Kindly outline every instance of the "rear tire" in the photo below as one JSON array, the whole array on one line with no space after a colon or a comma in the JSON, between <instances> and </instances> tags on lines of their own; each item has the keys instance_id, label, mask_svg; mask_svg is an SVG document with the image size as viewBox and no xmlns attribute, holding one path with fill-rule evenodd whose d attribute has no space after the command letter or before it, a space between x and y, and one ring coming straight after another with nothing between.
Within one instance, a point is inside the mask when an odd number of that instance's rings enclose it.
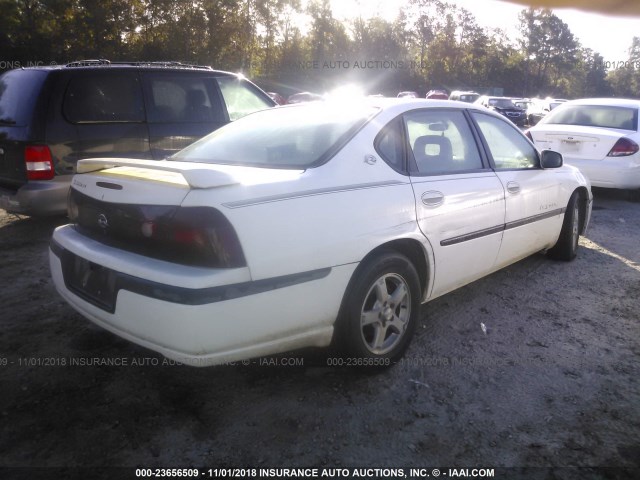
<instances>
[{"instance_id":1,"label":"rear tire","mask_svg":"<svg viewBox=\"0 0 640 480\"><path fill-rule=\"evenodd\" d=\"M571 261L576 257L580 232L581 219L580 208L580 200L581 196L578 192L574 192L570 198L568 204L559 238L555 246L548 251L548 255L553 259L565 261Z\"/></svg>"},{"instance_id":2,"label":"rear tire","mask_svg":"<svg viewBox=\"0 0 640 480\"><path fill-rule=\"evenodd\" d=\"M401 357L409 345L418 321L420 305L420 282L415 268L408 258L395 252L385 252L371 259L358 270L345 299L338 323L339 344L349 363L358 366L369 366L380 367L389 366Z\"/></svg>"}]
</instances>

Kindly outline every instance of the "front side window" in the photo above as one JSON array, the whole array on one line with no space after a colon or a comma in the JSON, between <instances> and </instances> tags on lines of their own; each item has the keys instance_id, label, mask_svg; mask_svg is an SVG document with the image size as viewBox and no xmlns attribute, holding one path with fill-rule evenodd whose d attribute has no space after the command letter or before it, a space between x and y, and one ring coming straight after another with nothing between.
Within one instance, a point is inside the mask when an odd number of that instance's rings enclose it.
<instances>
[{"instance_id":1,"label":"front side window","mask_svg":"<svg viewBox=\"0 0 640 480\"><path fill-rule=\"evenodd\" d=\"M104 72L106 73L98 75L82 75L74 76L69 83L63 103L63 112L67 119L73 123L103 123L144 122L144 111L141 88L135 76L121 73L117 74Z\"/></svg>"},{"instance_id":2,"label":"front side window","mask_svg":"<svg viewBox=\"0 0 640 480\"><path fill-rule=\"evenodd\" d=\"M216 98L217 93L214 87L214 79L195 75L176 75L157 74L145 76L148 96L148 118L150 123L203 123L220 122L223 116Z\"/></svg>"},{"instance_id":3,"label":"front side window","mask_svg":"<svg viewBox=\"0 0 640 480\"><path fill-rule=\"evenodd\" d=\"M444 174L483 169L482 161L468 123L462 111L438 109L421 110L408 113L405 117L409 143L415 162L418 174Z\"/></svg>"},{"instance_id":4,"label":"front side window","mask_svg":"<svg viewBox=\"0 0 640 480\"><path fill-rule=\"evenodd\" d=\"M495 164L496 170L515 169L524 169L535 168L539 166L539 162L537 153L534 147L527 141L526 137L511 124L501 119L478 112L473 112L472 115L476 121L486 141Z\"/></svg>"},{"instance_id":5,"label":"front side window","mask_svg":"<svg viewBox=\"0 0 640 480\"><path fill-rule=\"evenodd\" d=\"M247 82L237 78L231 77L224 77L217 79L223 97L226 105L230 120L234 121L250 113L265 109L273 106L269 99L262 95Z\"/></svg>"},{"instance_id":6,"label":"front side window","mask_svg":"<svg viewBox=\"0 0 640 480\"><path fill-rule=\"evenodd\" d=\"M174 155L171 160L275 168L288 168L303 169L321 164L336 152L376 113L377 109L365 106L348 109L340 109L338 105L319 103L295 107L285 107L264 110L244 117L226 125Z\"/></svg>"}]
</instances>

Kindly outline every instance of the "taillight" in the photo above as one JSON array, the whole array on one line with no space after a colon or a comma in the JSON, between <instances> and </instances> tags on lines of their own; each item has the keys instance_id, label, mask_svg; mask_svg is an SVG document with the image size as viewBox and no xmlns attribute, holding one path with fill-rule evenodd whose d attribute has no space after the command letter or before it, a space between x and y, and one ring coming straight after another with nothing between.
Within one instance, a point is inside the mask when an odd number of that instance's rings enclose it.
<instances>
[{"instance_id":1,"label":"taillight","mask_svg":"<svg viewBox=\"0 0 640 480\"><path fill-rule=\"evenodd\" d=\"M219 211L211 208L199 207L180 207L170 221L164 224L158 232L158 236L166 241L166 247L172 250L180 251L183 261L189 259L189 263L228 268L245 266L246 264L243 252L236 232L226 217Z\"/></svg>"},{"instance_id":2,"label":"taillight","mask_svg":"<svg viewBox=\"0 0 640 480\"><path fill-rule=\"evenodd\" d=\"M55 175L51 153L48 146L35 145L25 146L24 154L27 176L28 180L48 180L53 179Z\"/></svg>"},{"instance_id":3,"label":"taillight","mask_svg":"<svg viewBox=\"0 0 640 480\"><path fill-rule=\"evenodd\" d=\"M227 218L217 209L206 207L189 207L110 203L95 199L71 188L68 199L68 213L71 220L82 233L98 241L124 250L175 263L193 266L219 268L230 268L245 267L246 263L237 233Z\"/></svg>"},{"instance_id":4,"label":"taillight","mask_svg":"<svg viewBox=\"0 0 640 480\"><path fill-rule=\"evenodd\" d=\"M632 155L638 152L640 148L638 144L632 140L625 137L621 137L616 143L607 155L607 156L611 157L615 157L626 156Z\"/></svg>"},{"instance_id":5,"label":"taillight","mask_svg":"<svg viewBox=\"0 0 640 480\"><path fill-rule=\"evenodd\" d=\"M79 207L76 198L73 194L73 188L70 188L67 198L67 214L69 219L71 223L76 223L78 219L79 215Z\"/></svg>"}]
</instances>

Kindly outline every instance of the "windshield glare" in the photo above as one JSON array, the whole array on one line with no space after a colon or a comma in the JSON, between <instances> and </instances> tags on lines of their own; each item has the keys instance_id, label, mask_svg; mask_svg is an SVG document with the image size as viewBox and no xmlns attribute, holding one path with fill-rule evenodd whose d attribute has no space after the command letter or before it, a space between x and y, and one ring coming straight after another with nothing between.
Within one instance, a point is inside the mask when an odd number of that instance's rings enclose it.
<instances>
[{"instance_id":1,"label":"windshield glare","mask_svg":"<svg viewBox=\"0 0 640 480\"><path fill-rule=\"evenodd\" d=\"M600 105L563 105L562 108L555 109L542 120L547 124L555 124L588 126L636 131L638 128L638 109L636 108Z\"/></svg>"},{"instance_id":2,"label":"windshield glare","mask_svg":"<svg viewBox=\"0 0 640 480\"><path fill-rule=\"evenodd\" d=\"M366 122L378 110L370 106L345 107L341 105L325 102L301 107L282 107L253 113L223 127L174 155L170 160L206 163L212 163L277 168L290 168L303 169L321 164L338 151Z\"/></svg>"}]
</instances>

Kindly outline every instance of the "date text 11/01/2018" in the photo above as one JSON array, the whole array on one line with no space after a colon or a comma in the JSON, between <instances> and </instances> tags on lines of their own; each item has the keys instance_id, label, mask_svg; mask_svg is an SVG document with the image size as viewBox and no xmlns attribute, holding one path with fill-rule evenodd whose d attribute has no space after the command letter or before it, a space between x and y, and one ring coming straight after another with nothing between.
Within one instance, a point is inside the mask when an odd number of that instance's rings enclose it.
<instances>
[{"instance_id":1,"label":"date text 11/01/2018","mask_svg":"<svg viewBox=\"0 0 640 480\"><path fill-rule=\"evenodd\" d=\"M232 478L244 478L248 479L267 478L358 478L437 478L441 476L454 477L470 477L491 478L495 477L495 469L456 469L416 468L405 469L401 468L266 468L257 469L253 468L177 469L146 469L136 469L136 477L177 477Z\"/></svg>"}]
</instances>

